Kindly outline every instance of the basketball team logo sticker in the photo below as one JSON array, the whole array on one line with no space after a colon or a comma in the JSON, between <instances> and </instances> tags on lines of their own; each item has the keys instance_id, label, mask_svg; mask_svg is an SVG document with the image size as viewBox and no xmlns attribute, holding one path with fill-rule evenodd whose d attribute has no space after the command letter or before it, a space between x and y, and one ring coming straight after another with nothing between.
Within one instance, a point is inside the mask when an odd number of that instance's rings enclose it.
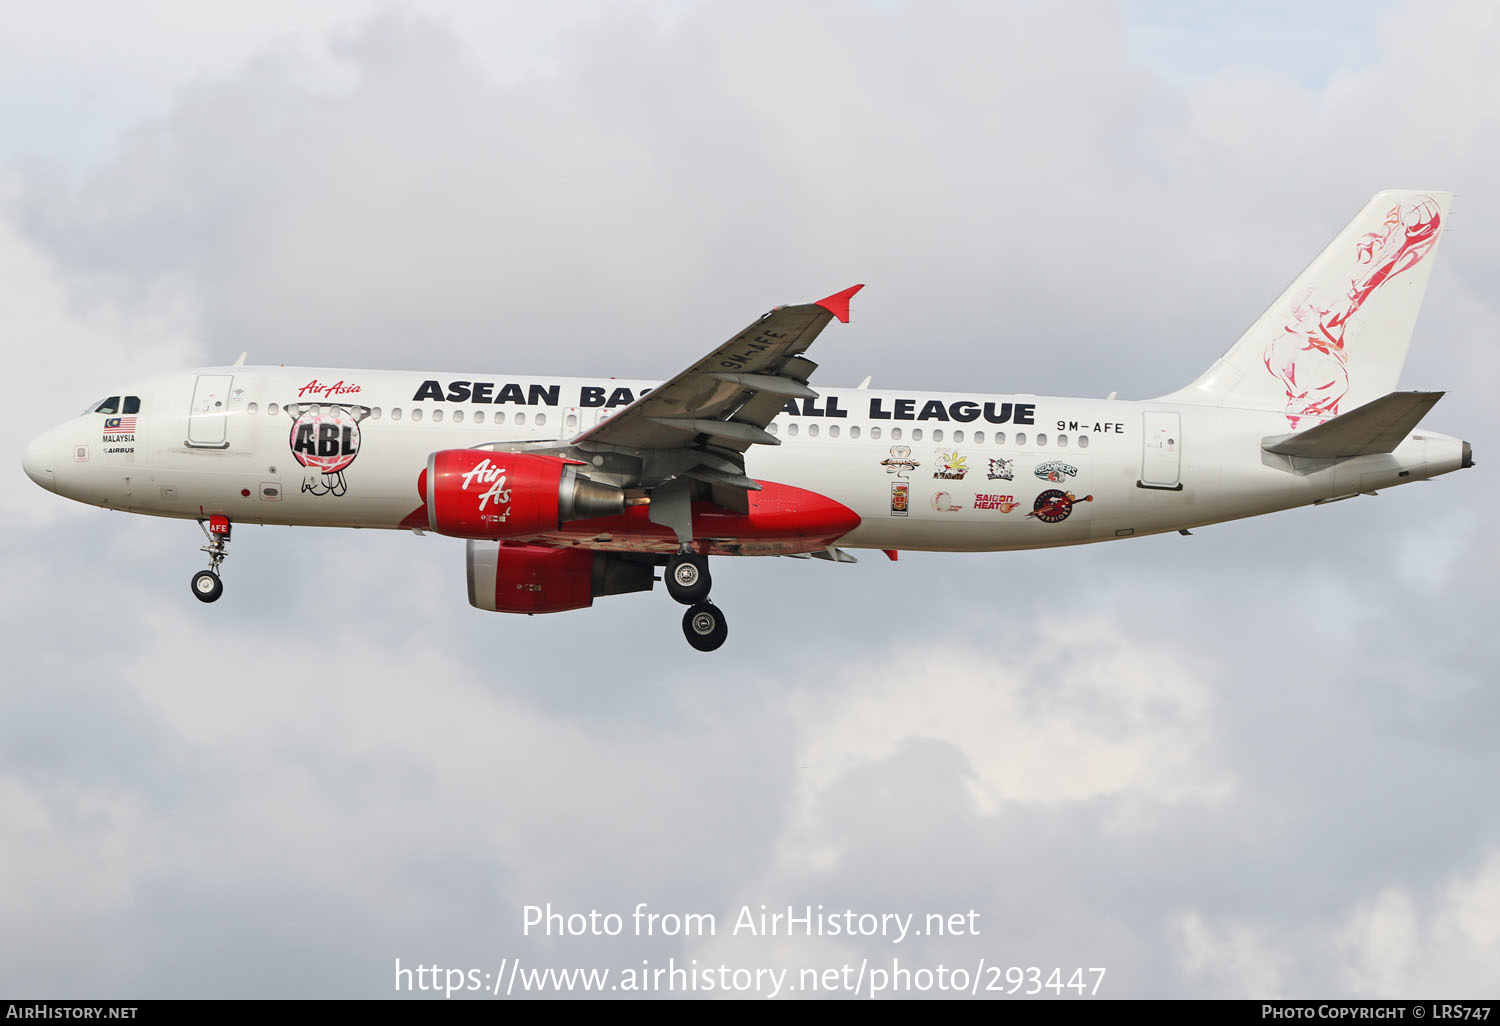
<instances>
[{"instance_id":1,"label":"basketball team logo sticker","mask_svg":"<svg viewBox=\"0 0 1500 1026\"><path fill-rule=\"evenodd\" d=\"M1080 499L1072 493L1057 489L1047 489L1038 495L1034 502L1033 510L1027 514L1027 518L1035 518L1046 523L1058 523L1068 518L1077 502L1093 502L1093 495L1088 495Z\"/></svg>"},{"instance_id":2,"label":"basketball team logo sticker","mask_svg":"<svg viewBox=\"0 0 1500 1026\"><path fill-rule=\"evenodd\" d=\"M342 496L348 491L344 473L357 456L361 442L360 424L371 412L367 407L344 404L289 404L284 408L293 419L289 442L292 455L307 472L300 491L316 495Z\"/></svg>"},{"instance_id":3,"label":"basketball team logo sticker","mask_svg":"<svg viewBox=\"0 0 1500 1026\"><path fill-rule=\"evenodd\" d=\"M1078 469L1072 465L1059 461L1051 461L1038 464L1034 470L1035 476L1052 483L1063 483L1066 479L1074 477L1078 474Z\"/></svg>"},{"instance_id":4,"label":"basketball team logo sticker","mask_svg":"<svg viewBox=\"0 0 1500 1026\"><path fill-rule=\"evenodd\" d=\"M910 509L910 487L909 474L920 466L920 462L912 458L910 447L902 445L891 446L889 457L881 461L886 473L898 477L891 483L890 516L908 517Z\"/></svg>"}]
</instances>

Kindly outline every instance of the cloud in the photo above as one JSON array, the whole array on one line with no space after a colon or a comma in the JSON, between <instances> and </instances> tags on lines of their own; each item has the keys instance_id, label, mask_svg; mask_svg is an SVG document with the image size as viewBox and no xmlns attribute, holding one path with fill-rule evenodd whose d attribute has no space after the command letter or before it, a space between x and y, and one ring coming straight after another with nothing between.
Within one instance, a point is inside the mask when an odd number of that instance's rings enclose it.
<instances>
[{"instance_id":1,"label":"cloud","mask_svg":"<svg viewBox=\"0 0 1500 1026\"><path fill-rule=\"evenodd\" d=\"M1175 924L1183 968L1199 992L1248 998L1271 993L1294 997L1356 997L1373 994L1394 999L1412 999L1439 993L1461 1000L1493 993L1500 942L1496 902L1500 899L1500 856L1491 850L1477 867L1456 874L1419 894L1406 887L1390 887L1368 895L1333 916L1290 930L1276 924L1239 921L1207 921L1195 913L1183 913Z\"/></svg>"},{"instance_id":2,"label":"cloud","mask_svg":"<svg viewBox=\"0 0 1500 1026\"><path fill-rule=\"evenodd\" d=\"M673 956L802 968L897 955L917 963L1107 965L1107 996L1450 993L1493 978L1496 821L1482 782L1495 778L1492 609L1500 554L1485 527L1488 402L1496 379L1488 182L1495 155L1494 27L1481 6L1401 7L1378 21L1382 52L1318 81L1270 64L1175 81L1132 55L1129 16L1106 4L732 5L591 7L555 26L422 6L306 22L277 13L171 78L170 100L141 109L101 160L11 165L0 234L15 393L0 639L12 660L0 707L0 845L9 990L60 995L378 995L392 993L391 960L471 966L517 955L558 965L632 965ZM728 561L714 573L732 635L715 658L688 652L662 595L602 599L594 610L536 618L483 615L464 604L461 544L391 533L237 530L221 604L203 608L185 594L201 542L192 524L117 516L61 503L14 472L33 431L143 373L232 358L329 366L463 367L648 377L673 373L768 307L867 280L852 322L818 340L819 382L1086 394L1159 395L1195 377L1376 188L1427 184L1461 191L1408 368L1413 385L1452 388L1431 421L1474 440L1479 469L1373 498L1119 545L988 555L904 553L900 562ZM979 936L866 939L537 937L520 931L525 904L627 913L638 903L683 914L793 905L979 916ZM537 63L504 64L541 32Z\"/></svg>"},{"instance_id":3,"label":"cloud","mask_svg":"<svg viewBox=\"0 0 1500 1026\"><path fill-rule=\"evenodd\" d=\"M13 196L0 200L0 274L8 284L11 298L6 310L7 357L11 378L17 385L7 403L13 423L22 426L7 447L17 468L26 442L44 426L81 411L85 404L102 399L123 379L166 366L180 367L195 361L195 305L191 293L171 274L144 284L125 304L95 294L88 279L70 273L16 229ZM36 503L33 482L18 473L7 476L0 488L0 506L10 516L34 524L52 516L76 518L80 511L65 508L46 511Z\"/></svg>"}]
</instances>

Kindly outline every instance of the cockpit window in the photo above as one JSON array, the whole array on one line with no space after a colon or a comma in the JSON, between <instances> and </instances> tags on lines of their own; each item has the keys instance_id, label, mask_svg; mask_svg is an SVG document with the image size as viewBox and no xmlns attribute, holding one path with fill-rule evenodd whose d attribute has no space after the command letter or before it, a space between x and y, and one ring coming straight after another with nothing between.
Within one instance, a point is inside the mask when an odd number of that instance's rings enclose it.
<instances>
[{"instance_id":1,"label":"cockpit window","mask_svg":"<svg viewBox=\"0 0 1500 1026\"><path fill-rule=\"evenodd\" d=\"M94 412L102 414L116 414L119 412L120 400L120 396L111 396L103 401L95 408Z\"/></svg>"},{"instance_id":2,"label":"cockpit window","mask_svg":"<svg viewBox=\"0 0 1500 1026\"><path fill-rule=\"evenodd\" d=\"M126 415L139 413L141 403L140 398L136 396L125 396L122 412Z\"/></svg>"}]
</instances>

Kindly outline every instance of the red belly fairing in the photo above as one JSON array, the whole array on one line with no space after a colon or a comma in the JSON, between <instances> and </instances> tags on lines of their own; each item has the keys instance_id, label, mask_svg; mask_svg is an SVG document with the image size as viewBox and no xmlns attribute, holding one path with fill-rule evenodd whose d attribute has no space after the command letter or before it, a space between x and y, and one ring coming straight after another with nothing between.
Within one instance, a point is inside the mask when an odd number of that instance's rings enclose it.
<instances>
[{"instance_id":1,"label":"red belly fairing","mask_svg":"<svg viewBox=\"0 0 1500 1026\"><path fill-rule=\"evenodd\" d=\"M748 513L740 514L708 502L693 502L693 551L703 555L767 555L809 552L829 547L860 524L860 518L853 510L822 494L773 482L762 482L762 491L748 493ZM584 548L595 550L671 554L679 550L675 532L649 520L649 506L633 506L616 516L568 522L556 529L514 540L532 544ZM425 508L403 519L402 526L426 526Z\"/></svg>"},{"instance_id":2,"label":"red belly fairing","mask_svg":"<svg viewBox=\"0 0 1500 1026\"><path fill-rule=\"evenodd\" d=\"M693 502L693 550L702 555L760 555L808 552L826 548L861 524L855 511L822 494L773 482L762 482L763 491L748 493L749 513L739 514L707 502ZM603 550L674 553L678 547L676 536L669 528L649 522L649 507L635 506L619 516L571 522L541 537L548 543L574 545Z\"/></svg>"}]
</instances>

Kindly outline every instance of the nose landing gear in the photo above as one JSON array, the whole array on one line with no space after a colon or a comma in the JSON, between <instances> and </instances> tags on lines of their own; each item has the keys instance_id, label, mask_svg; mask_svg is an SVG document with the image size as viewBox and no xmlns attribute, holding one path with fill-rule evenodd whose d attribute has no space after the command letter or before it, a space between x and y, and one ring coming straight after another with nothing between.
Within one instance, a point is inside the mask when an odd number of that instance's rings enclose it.
<instances>
[{"instance_id":1,"label":"nose landing gear","mask_svg":"<svg viewBox=\"0 0 1500 1026\"><path fill-rule=\"evenodd\" d=\"M208 603L216 601L223 594L223 585L218 573L219 567L227 555L227 544L230 539L231 524L226 516L216 514L209 517L206 522L200 519L198 523L209 543L200 549L210 557L210 568L196 573L191 580L191 592L202 602Z\"/></svg>"}]
</instances>

